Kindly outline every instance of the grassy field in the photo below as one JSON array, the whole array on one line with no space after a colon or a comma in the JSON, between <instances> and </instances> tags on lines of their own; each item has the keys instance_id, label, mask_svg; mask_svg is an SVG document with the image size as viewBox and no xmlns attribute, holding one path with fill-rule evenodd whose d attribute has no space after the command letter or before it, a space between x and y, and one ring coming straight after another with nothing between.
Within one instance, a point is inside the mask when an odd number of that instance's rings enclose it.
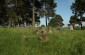
<instances>
[{"instance_id":1,"label":"grassy field","mask_svg":"<svg viewBox=\"0 0 85 55\"><path fill-rule=\"evenodd\" d=\"M66 29L62 29L64 30L61 32L56 32L49 34L48 33L49 39L49 41L45 43L42 43L38 40L39 36L40 35L31 33L32 31L32 29L30 28L0 28L0 55L85 55L85 30L78 30L70 31ZM23 36L26 36L27 38L27 40L23 42L21 41Z\"/></svg>"}]
</instances>

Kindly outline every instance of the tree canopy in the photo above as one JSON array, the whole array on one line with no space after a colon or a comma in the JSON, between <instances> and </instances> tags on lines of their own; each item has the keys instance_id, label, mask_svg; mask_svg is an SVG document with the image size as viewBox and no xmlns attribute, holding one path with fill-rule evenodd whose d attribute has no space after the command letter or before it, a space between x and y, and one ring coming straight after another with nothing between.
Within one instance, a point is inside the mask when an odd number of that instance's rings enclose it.
<instances>
[{"instance_id":1,"label":"tree canopy","mask_svg":"<svg viewBox=\"0 0 85 55\"><path fill-rule=\"evenodd\" d=\"M84 8L85 4L85 1L83 0L75 0L74 4L73 2L71 8L73 14L75 14L73 15L77 17L77 19L76 17L77 21L81 22L81 30L82 28L82 22L85 21L85 17L82 16L85 14L85 6Z\"/></svg>"},{"instance_id":2,"label":"tree canopy","mask_svg":"<svg viewBox=\"0 0 85 55\"><path fill-rule=\"evenodd\" d=\"M52 27L58 27L58 26L62 27L64 24L63 25L63 20L61 16L59 15L57 15L49 21L48 25Z\"/></svg>"},{"instance_id":3,"label":"tree canopy","mask_svg":"<svg viewBox=\"0 0 85 55\"><path fill-rule=\"evenodd\" d=\"M75 0L74 4L73 2L71 8L71 9L74 15L75 14L77 16L83 15L85 13L85 9L84 5L85 7L85 2L82 0Z\"/></svg>"},{"instance_id":4,"label":"tree canopy","mask_svg":"<svg viewBox=\"0 0 85 55\"><path fill-rule=\"evenodd\" d=\"M4 24L2 25L7 24L7 26L13 26L11 25L15 26L19 25L19 26L23 24L24 26L24 24L29 25L34 25L35 27L35 24L39 24L40 22L40 17L45 15L42 15L46 13L47 15L47 13L52 14L52 12L53 12L56 5L54 2L54 0L0 0L0 25ZM48 10L53 11L49 13ZM50 18L52 15L49 15Z\"/></svg>"}]
</instances>

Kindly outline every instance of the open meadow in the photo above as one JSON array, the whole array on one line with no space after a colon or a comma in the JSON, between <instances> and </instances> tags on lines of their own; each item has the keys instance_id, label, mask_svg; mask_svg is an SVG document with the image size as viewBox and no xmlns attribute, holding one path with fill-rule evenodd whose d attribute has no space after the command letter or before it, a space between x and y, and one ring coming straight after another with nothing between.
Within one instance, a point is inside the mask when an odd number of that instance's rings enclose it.
<instances>
[{"instance_id":1,"label":"open meadow","mask_svg":"<svg viewBox=\"0 0 85 55\"><path fill-rule=\"evenodd\" d=\"M27 27L25 28L21 27L23 28L19 28L20 27L16 28L0 28L0 55L85 55L85 30L75 30L71 31L67 29L64 29L60 32L56 32L58 31L51 33L48 34L49 39L48 42L42 43L41 41L40 43L39 36L39 35L35 33L36 34L32 33L32 29ZM24 41L23 42L22 38L24 35L27 39Z\"/></svg>"}]
</instances>

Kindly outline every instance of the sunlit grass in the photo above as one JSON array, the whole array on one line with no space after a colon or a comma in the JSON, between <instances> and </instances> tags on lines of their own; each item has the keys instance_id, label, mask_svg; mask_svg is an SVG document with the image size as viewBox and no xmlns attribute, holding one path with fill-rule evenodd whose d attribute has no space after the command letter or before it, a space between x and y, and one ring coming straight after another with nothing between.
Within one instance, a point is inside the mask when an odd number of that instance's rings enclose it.
<instances>
[{"instance_id":1,"label":"sunlit grass","mask_svg":"<svg viewBox=\"0 0 85 55\"><path fill-rule=\"evenodd\" d=\"M49 39L49 41L45 43L41 43L38 38L40 36L37 34L33 34L32 32L32 28L27 28L29 27L23 28L24 27L20 28L18 27L16 28L0 28L0 55L85 55L85 30L79 30L69 31L68 29L64 29L64 30L60 32L56 32L49 34L48 33ZM23 36L26 36L28 39L27 40L23 42L21 41Z\"/></svg>"}]
</instances>

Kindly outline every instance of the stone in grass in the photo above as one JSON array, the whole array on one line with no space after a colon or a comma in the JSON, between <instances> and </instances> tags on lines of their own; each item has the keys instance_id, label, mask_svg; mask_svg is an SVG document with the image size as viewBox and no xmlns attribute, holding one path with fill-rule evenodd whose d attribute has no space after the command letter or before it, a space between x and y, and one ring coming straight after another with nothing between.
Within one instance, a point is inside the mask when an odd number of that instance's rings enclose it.
<instances>
[{"instance_id":1,"label":"stone in grass","mask_svg":"<svg viewBox=\"0 0 85 55\"><path fill-rule=\"evenodd\" d=\"M60 32L61 32L62 28L61 26L58 26L57 31Z\"/></svg>"},{"instance_id":2,"label":"stone in grass","mask_svg":"<svg viewBox=\"0 0 85 55\"><path fill-rule=\"evenodd\" d=\"M71 31L73 31L73 26L71 25L69 26Z\"/></svg>"},{"instance_id":3,"label":"stone in grass","mask_svg":"<svg viewBox=\"0 0 85 55\"><path fill-rule=\"evenodd\" d=\"M41 31L41 33L40 38L41 42L47 42L48 40L48 36L45 32L44 34L44 31Z\"/></svg>"},{"instance_id":4,"label":"stone in grass","mask_svg":"<svg viewBox=\"0 0 85 55\"><path fill-rule=\"evenodd\" d=\"M44 34L48 33L47 32L45 27L42 27L40 31L41 35L43 33Z\"/></svg>"},{"instance_id":5,"label":"stone in grass","mask_svg":"<svg viewBox=\"0 0 85 55\"><path fill-rule=\"evenodd\" d=\"M27 42L28 41L28 37L26 36L22 36L21 41L22 42Z\"/></svg>"},{"instance_id":6,"label":"stone in grass","mask_svg":"<svg viewBox=\"0 0 85 55\"><path fill-rule=\"evenodd\" d=\"M38 33L38 29L37 29L33 31L33 34L37 34Z\"/></svg>"},{"instance_id":7,"label":"stone in grass","mask_svg":"<svg viewBox=\"0 0 85 55\"><path fill-rule=\"evenodd\" d=\"M48 27L48 33L53 33L53 29L50 27Z\"/></svg>"},{"instance_id":8,"label":"stone in grass","mask_svg":"<svg viewBox=\"0 0 85 55\"><path fill-rule=\"evenodd\" d=\"M41 29L39 28L36 29L32 31L34 32L31 33L35 34L39 34L39 33Z\"/></svg>"}]
</instances>

